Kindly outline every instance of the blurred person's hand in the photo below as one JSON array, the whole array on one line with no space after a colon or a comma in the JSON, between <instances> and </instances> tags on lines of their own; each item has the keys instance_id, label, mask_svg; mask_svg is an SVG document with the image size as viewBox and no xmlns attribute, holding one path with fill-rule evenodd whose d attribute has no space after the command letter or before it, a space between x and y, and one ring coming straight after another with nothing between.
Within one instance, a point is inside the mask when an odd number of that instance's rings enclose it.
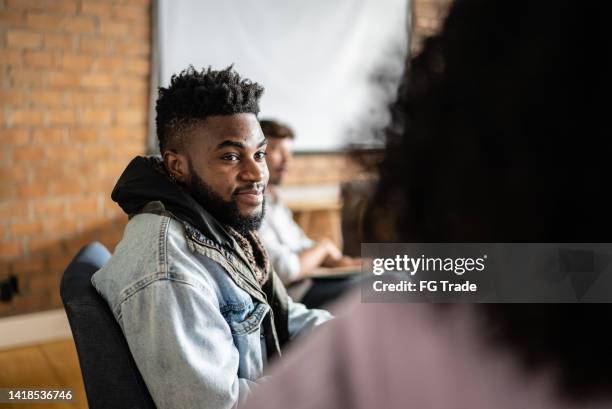
<instances>
[{"instance_id":1,"label":"blurred person's hand","mask_svg":"<svg viewBox=\"0 0 612 409\"><path fill-rule=\"evenodd\" d=\"M331 267L331 265L339 262L343 257L343 255L341 251L336 245L333 241L328 238L324 238L317 241L317 245L323 247L326 252L326 256L323 261L321 265L325 267Z\"/></svg>"},{"instance_id":2,"label":"blurred person's hand","mask_svg":"<svg viewBox=\"0 0 612 409\"><path fill-rule=\"evenodd\" d=\"M322 238L316 242L314 246L308 249L303 251L299 254L300 264L300 272L296 279L309 278L313 270L321 266L327 267L326 263L331 264L339 262L343 257L342 253L334 243L334 242L327 238Z\"/></svg>"}]
</instances>

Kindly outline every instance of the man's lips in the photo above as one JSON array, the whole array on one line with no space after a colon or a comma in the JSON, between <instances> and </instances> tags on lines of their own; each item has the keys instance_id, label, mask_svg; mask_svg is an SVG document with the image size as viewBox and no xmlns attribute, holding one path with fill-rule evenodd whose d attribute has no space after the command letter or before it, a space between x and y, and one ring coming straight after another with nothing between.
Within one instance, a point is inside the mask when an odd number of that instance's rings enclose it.
<instances>
[{"instance_id":1,"label":"man's lips","mask_svg":"<svg viewBox=\"0 0 612 409\"><path fill-rule=\"evenodd\" d=\"M244 194L259 195L263 192L262 191L258 189L249 189L245 190L239 190L234 194Z\"/></svg>"},{"instance_id":2,"label":"man's lips","mask_svg":"<svg viewBox=\"0 0 612 409\"><path fill-rule=\"evenodd\" d=\"M248 205L255 206L260 204L263 200L263 191L258 189L246 189L244 190L240 190L235 193L236 199L241 202Z\"/></svg>"}]
</instances>

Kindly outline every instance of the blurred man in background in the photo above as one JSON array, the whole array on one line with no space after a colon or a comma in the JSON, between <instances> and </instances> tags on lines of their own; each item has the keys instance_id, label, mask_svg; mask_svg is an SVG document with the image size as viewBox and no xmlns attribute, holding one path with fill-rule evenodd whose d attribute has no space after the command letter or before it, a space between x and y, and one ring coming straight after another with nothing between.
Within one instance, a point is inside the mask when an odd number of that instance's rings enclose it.
<instances>
[{"instance_id":1,"label":"blurred man in background","mask_svg":"<svg viewBox=\"0 0 612 409\"><path fill-rule=\"evenodd\" d=\"M268 141L266 160L270 174L267 192L266 213L259 234L268 252L272 265L281 279L287 286L311 277L318 267L354 267L356 271L360 266L360 260L343 255L340 249L328 237L315 242L309 238L294 220L291 212L281 201L275 188L281 184L289 169L292 159L292 143L295 135L290 127L274 120L265 119L260 121L261 128ZM301 301L311 308L319 307L338 296L352 284L353 280L345 278L312 283L312 285Z\"/></svg>"}]
</instances>

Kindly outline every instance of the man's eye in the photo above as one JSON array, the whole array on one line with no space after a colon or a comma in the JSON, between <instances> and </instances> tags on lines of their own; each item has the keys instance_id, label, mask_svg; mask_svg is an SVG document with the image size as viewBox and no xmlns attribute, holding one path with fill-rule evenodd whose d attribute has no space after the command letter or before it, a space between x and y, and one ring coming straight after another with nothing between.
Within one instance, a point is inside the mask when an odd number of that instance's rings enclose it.
<instances>
[{"instance_id":1,"label":"man's eye","mask_svg":"<svg viewBox=\"0 0 612 409\"><path fill-rule=\"evenodd\" d=\"M234 154L227 154L222 157L223 160L234 161L240 160L239 159L238 155Z\"/></svg>"},{"instance_id":2,"label":"man's eye","mask_svg":"<svg viewBox=\"0 0 612 409\"><path fill-rule=\"evenodd\" d=\"M255 154L255 159L260 160L265 158L267 154L266 153L265 151L260 151Z\"/></svg>"}]
</instances>

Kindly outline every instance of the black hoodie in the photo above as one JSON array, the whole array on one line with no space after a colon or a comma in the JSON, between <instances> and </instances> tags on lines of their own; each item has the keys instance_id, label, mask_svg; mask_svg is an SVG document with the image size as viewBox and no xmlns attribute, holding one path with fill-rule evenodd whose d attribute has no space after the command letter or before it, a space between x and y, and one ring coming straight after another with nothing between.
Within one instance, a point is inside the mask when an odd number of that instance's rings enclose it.
<instances>
[{"instance_id":1,"label":"black hoodie","mask_svg":"<svg viewBox=\"0 0 612 409\"><path fill-rule=\"evenodd\" d=\"M159 201L163 203L165 208L179 219L188 223L198 229L201 233L227 248L233 249L234 243L232 239L219 222L215 219L183 188L170 179L160 159L156 157L142 157L138 156L131 161L117 182L112 192L111 197L130 217L140 212L146 204L152 201Z\"/></svg>"}]
</instances>

